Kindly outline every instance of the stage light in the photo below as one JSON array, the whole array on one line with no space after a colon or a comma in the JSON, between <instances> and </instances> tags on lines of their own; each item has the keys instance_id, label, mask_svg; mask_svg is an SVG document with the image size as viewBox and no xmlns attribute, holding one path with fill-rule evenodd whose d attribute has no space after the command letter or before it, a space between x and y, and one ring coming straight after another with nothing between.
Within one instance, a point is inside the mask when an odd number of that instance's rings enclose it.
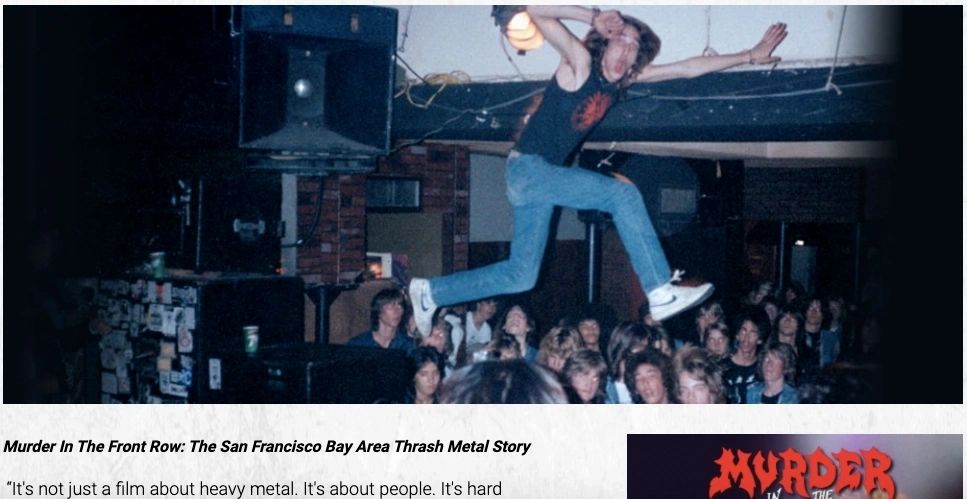
<instances>
[{"instance_id":1,"label":"stage light","mask_svg":"<svg viewBox=\"0 0 967 499\"><path fill-rule=\"evenodd\" d=\"M493 7L492 14L495 20L495 24L499 27L513 47L522 55L526 52L540 47L544 42L543 36L526 11L526 6L502 6L498 5Z\"/></svg>"}]
</instances>

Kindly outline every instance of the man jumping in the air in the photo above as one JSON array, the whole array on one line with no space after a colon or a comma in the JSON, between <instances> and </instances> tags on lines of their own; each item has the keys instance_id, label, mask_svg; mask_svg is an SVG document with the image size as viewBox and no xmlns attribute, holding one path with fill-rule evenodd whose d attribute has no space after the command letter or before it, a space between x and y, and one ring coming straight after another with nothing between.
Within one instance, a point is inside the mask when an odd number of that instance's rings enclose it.
<instances>
[{"instance_id":1,"label":"man jumping in the air","mask_svg":"<svg viewBox=\"0 0 967 499\"><path fill-rule=\"evenodd\" d=\"M773 25L752 49L733 54L692 57L672 64L650 65L660 49L660 40L645 23L614 10L604 11L573 6L529 6L527 11L546 39L561 55L561 60L537 110L529 118L526 127L507 158L507 194L513 209L513 237L509 259L491 265L429 280L414 278L408 286L417 326L424 336L429 332L433 311L439 306L471 301L479 298L528 291L536 283L555 205L584 210L598 210L610 213L649 303L653 319L660 321L701 303L714 289L712 284L690 287L675 285L681 273L672 274L639 192L629 180L617 174L612 178L582 169L561 166L615 103L620 91L637 82L652 82L694 77L744 64L767 64L780 60L771 54L787 34L783 23ZM584 21L593 27L583 41L574 36L560 20Z\"/></svg>"}]
</instances>

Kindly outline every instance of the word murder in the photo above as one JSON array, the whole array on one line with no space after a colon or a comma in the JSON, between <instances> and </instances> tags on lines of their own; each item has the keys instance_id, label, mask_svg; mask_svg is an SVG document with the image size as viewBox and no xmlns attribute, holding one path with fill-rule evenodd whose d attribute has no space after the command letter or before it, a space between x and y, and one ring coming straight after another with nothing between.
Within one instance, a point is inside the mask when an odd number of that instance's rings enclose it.
<instances>
[{"instance_id":1,"label":"word murder","mask_svg":"<svg viewBox=\"0 0 967 499\"><path fill-rule=\"evenodd\" d=\"M107 443L88 440L79 440L75 443L63 441L57 443L53 442L46 442L41 440L33 442L22 442L18 440L6 440L3 447L4 453L53 452L96 452L121 453L132 452L136 453L143 452L155 453L178 452L184 452L186 448L186 443L170 442L165 442L157 440L134 442L127 442L116 440L111 440Z\"/></svg>"}]
</instances>

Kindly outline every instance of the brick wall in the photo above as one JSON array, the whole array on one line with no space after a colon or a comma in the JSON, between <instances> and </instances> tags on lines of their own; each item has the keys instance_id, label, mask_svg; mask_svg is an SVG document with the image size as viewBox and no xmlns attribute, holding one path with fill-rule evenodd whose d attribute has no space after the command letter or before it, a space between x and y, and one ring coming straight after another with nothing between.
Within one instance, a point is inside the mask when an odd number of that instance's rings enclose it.
<instances>
[{"instance_id":1,"label":"brick wall","mask_svg":"<svg viewBox=\"0 0 967 499\"><path fill-rule=\"evenodd\" d=\"M443 265L442 269L445 274L466 269L468 260L469 226L469 151L466 147L436 144L429 144L422 146L413 146L402 150L396 154L380 161L377 172L383 176L422 177L421 204L423 213L441 213L443 217Z\"/></svg>"},{"instance_id":2,"label":"brick wall","mask_svg":"<svg viewBox=\"0 0 967 499\"><path fill-rule=\"evenodd\" d=\"M366 206L365 189L366 175L345 175L321 178L301 176L298 180L298 234L308 234L313 224L321 181L324 183L322 205L315 233L298 251L298 272L306 282L335 282L341 272L360 271L364 266L366 246ZM469 232L469 150L465 147L434 144L406 148L391 156L379 160L376 173L382 176L422 177L421 204L424 213L443 213L444 226L443 271L447 273L467 268Z\"/></svg>"},{"instance_id":3,"label":"brick wall","mask_svg":"<svg viewBox=\"0 0 967 499\"><path fill-rule=\"evenodd\" d=\"M322 204L314 234L298 251L298 273L308 283L335 282L340 272L361 270L364 266L365 252L365 176L355 175L320 177L298 177L298 234L302 237L312 229L317 208L318 197L322 183Z\"/></svg>"}]
</instances>

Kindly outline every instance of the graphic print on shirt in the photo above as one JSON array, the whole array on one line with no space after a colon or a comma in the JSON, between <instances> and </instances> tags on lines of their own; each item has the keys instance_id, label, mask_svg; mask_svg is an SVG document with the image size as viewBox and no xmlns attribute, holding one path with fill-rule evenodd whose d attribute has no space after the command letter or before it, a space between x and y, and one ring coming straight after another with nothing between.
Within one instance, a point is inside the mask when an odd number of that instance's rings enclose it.
<instances>
[{"instance_id":1,"label":"graphic print on shirt","mask_svg":"<svg viewBox=\"0 0 967 499\"><path fill-rule=\"evenodd\" d=\"M589 96L576 108L571 117L571 124L574 129L580 131L588 130L602 119L612 105L613 95L599 91Z\"/></svg>"}]
</instances>

